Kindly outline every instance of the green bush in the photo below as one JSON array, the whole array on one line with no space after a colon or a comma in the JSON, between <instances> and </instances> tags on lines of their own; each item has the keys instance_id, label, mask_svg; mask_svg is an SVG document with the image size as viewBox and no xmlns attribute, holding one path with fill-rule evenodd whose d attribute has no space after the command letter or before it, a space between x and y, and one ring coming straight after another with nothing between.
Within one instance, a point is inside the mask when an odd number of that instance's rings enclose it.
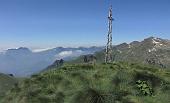
<instances>
[{"instance_id":1,"label":"green bush","mask_svg":"<svg viewBox=\"0 0 170 103\"><path fill-rule=\"evenodd\" d=\"M146 96L149 96L147 95L152 96L153 94L153 90L151 86L150 87L146 81L137 80L139 81L136 81L137 88L139 89L140 93Z\"/></svg>"}]
</instances>

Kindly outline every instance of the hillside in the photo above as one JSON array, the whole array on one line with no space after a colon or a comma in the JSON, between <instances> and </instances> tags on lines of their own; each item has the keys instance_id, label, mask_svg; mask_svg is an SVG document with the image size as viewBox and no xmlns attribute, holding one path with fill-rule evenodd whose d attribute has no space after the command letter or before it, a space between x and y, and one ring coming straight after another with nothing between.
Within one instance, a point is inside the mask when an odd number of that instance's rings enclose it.
<instances>
[{"instance_id":1,"label":"hillside","mask_svg":"<svg viewBox=\"0 0 170 103\"><path fill-rule=\"evenodd\" d=\"M0 100L5 94L5 93L13 87L14 87L14 86L17 82L17 80L13 77L0 73Z\"/></svg>"},{"instance_id":2,"label":"hillside","mask_svg":"<svg viewBox=\"0 0 170 103\"><path fill-rule=\"evenodd\" d=\"M149 66L145 66L132 63L119 62L111 64L97 64L93 65L87 64L66 64L60 68L51 70L35 75L28 79L26 79L8 93L5 98L1 100L1 103L169 103L170 91L170 72L166 69L161 69Z\"/></svg>"},{"instance_id":3,"label":"hillside","mask_svg":"<svg viewBox=\"0 0 170 103\"><path fill-rule=\"evenodd\" d=\"M130 62L135 63L133 62L139 63L153 65L162 68L170 68L170 40L163 39L159 38L151 37L149 38L147 38L142 41L134 41L128 44L127 43L123 43L119 45L114 46L113 49L113 58L115 62L120 61ZM97 62L101 63L104 62L104 59L103 59L105 55L105 51L101 51L94 54L96 56L97 60ZM83 57L85 56L80 56L79 58L74 60L75 61L71 61L72 63L76 62L77 63L82 63L83 61Z\"/></svg>"}]
</instances>

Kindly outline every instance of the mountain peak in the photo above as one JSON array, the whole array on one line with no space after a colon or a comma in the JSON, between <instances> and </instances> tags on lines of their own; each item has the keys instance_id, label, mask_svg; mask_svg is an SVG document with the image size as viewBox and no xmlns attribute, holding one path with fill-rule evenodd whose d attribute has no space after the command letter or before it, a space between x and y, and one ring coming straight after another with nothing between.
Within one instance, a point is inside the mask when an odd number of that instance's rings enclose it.
<instances>
[{"instance_id":1,"label":"mountain peak","mask_svg":"<svg viewBox=\"0 0 170 103\"><path fill-rule=\"evenodd\" d=\"M29 53L33 52L29 49L25 47L18 47L20 48L13 49L9 49L5 52L8 54L10 54L13 53L11 54L16 53L25 53L23 54L27 53Z\"/></svg>"},{"instance_id":2,"label":"mountain peak","mask_svg":"<svg viewBox=\"0 0 170 103\"><path fill-rule=\"evenodd\" d=\"M144 41L166 41L168 40L156 37L151 36L151 37L144 39Z\"/></svg>"},{"instance_id":3,"label":"mountain peak","mask_svg":"<svg viewBox=\"0 0 170 103\"><path fill-rule=\"evenodd\" d=\"M143 40L146 41L151 41L155 39L157 39L157 37L156 37L150 36L152 37L149 37Z\"/></svg>"},{"instance_id":4,"label":"mountain peak","mask_svg":"<svg viewBox=\"0 0 170 103\"><path fill-rule=\"evenodd\" d=\"M149 46L149 44L155 46L165 46L170 43L169 42L168 40L155 37L150 37L145 39L141 42L144 43L146 44L146 42Z\"/></svg>"},{"instance_id":5,"label":"mountain peak","mask_svg":"<svg viewBox=\"0 0 170 103\"><path fill-rule=\"evenodd\" d=\"M18 47L20 48L13 49L9 49L6 51L11 50L25 50L30 51L28 48L24 47Z\"/></svg>"}]
</instances>

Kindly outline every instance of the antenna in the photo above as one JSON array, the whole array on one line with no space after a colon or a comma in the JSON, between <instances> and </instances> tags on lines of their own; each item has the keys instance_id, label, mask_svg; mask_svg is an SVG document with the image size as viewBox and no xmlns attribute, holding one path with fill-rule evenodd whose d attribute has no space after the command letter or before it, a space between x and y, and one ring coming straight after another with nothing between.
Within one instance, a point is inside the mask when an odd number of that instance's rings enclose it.
<instances>
[{"instance_id":1,"label":"antenna","mask_svg":"<svg viewBox=\"0 0 170 103\"><path fill-rule=\"evenodd\" d=\"M108 23L108 28L107 41L105 55L105 63L111 63L113 58L112 57L112 23L113 19L112 14L112 5L111 5L109 10Z\"/></svg>"}]
</instances>

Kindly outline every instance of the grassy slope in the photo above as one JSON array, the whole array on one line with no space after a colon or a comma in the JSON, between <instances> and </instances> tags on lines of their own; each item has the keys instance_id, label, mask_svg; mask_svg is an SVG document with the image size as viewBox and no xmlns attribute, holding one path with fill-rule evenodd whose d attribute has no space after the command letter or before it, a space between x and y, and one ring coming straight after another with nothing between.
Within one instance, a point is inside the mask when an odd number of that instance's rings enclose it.
<instances>
[{"instance_id":1,"label":"grassy slope","mask_svg":"<svg viewBox=\"0 0 170 103\"><path fill-rule=\"evenodd\" d=\"M78 64L66 65L62 67L57 70L51 70L37 75L33 75L30 79L25 79L21 84L10 91L7 95L2 101L2 103L116 103L169 103L170 91L170 72L168 71L155 68L151 67L141 66L136 64L122 63L116 63L112 64L98 64L94 65L84 64ZM153 96L146 96L142 95L140 90L137 88L136 81L141 80L146 81L153 90Z\"/></svg>"},{"instance_id":2,"label":"grassy slope","mask_svg":"<svg viewBox=\"0 0 170 103\"><path fill-rule=\"evenodd\" d=\"M12 88L17 81L16 79L10 76L0 73L0 98L1 100L2 96L4 96L5 93Z\"/></svg>"}]
</instances>

